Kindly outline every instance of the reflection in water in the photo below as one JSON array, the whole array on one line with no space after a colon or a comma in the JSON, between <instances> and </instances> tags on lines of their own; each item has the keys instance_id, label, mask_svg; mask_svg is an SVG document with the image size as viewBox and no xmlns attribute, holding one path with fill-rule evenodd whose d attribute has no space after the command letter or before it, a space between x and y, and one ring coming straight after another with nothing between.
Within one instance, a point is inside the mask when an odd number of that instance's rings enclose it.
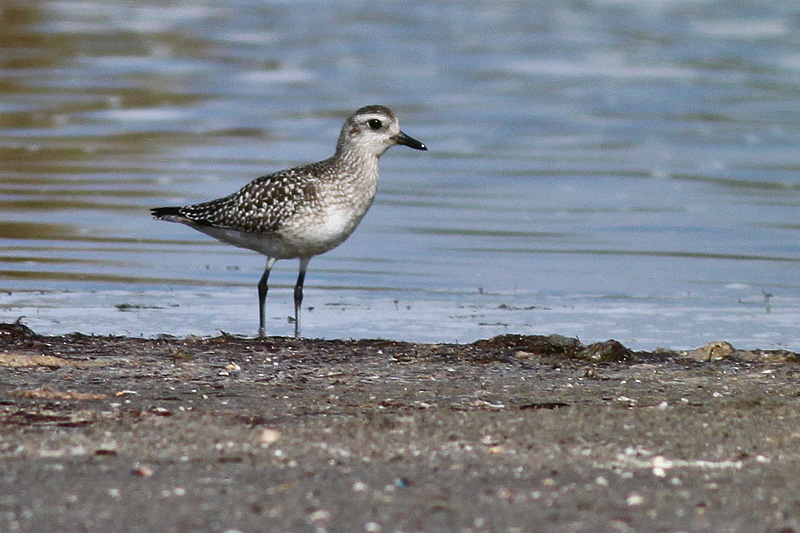
<instances>
[{"instance_id":1,"label":"reflection in water","mask_svg":"<svg viewBox=\"0 0 800 533\"><path fill-rule=\"evenodd\" d=\"M36 310L37 330L85 330L80 318L70 325L69 312L115 291L142 298L141 308L159 307L146 299L175 287L197 288L212 303L169 323L161 315L136 317L175 330L211 328L224 315L228 288L252 286L263 267L262 258L150 220L148 207L198 201L230 193L260 174L327 157L342 120L358 106L375 103L390 105L432 149L424 158L389 153L382 162L382 182L375 206L352 239L328 256L316 258L306 297L319 310L348 297L350 334L332 312L310 333L322 336L369 335L376 308L391 315L395 300L409 299L425 312L399 314L382 336L423 339L431 321L443 325L443 340L467 340L506 329L485 325L508 322L519 333L577 333L590 342L621 332L628 344L658 342L673 346L735 335L752 345L796 346L793 326L800 300L798 227L800 111L796 105L800 63L792 4L783 1L720 6L701 2L502 2L391 4L229 2L223 4L59 0L2 6L0 14L0 289L25 296L22 308ZM286 265L276 281L290 287L294 265ZM765 293L771 294L769 314L761 304ZM232 319L236 332L253 329ZM115 331L113 316L101 332Z\"/></svg>"},{"instance_id":2,"label":"reflection in water","mask_svg":"<svg viewBox=\"0 0 800 533\"><path fill-rule=\"evenodd\" d=\"M70 238L74 237L77 232L76 228L64 225L32 222L0 222L0 238L5 239L35 239L58 240Z\"/></svg>"}]
</instances>

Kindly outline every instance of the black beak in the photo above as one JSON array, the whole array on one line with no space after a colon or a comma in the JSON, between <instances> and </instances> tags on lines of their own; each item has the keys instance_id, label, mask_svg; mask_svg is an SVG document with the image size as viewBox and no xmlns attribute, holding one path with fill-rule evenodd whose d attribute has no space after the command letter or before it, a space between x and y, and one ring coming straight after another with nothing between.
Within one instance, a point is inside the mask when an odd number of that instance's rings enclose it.
<instances>
[{"instance_id":1,"label":"black beak","mask_svg":"<svg viewBox=\"0 0 800 533\"><path fill-rule=\"evenodd\" d=\"M396 137L396 144L404 145L418 150L423 150L427 151L427 147L421 142L407 135L401 131Z\"/></svg>"}]
</instances>

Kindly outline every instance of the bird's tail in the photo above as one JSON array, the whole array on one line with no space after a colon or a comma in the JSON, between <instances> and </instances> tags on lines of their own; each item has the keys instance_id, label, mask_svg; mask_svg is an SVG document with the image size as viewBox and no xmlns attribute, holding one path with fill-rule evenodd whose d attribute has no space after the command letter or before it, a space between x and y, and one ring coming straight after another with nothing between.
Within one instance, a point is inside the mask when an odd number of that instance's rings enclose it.
<instances>
[{"instance_id":1,"label":"bird's tail","mask_svg":"<svg viewBox=\"0 0 800 533\"><path fill-rule=\"evenodd\" d=\"M154 208L150 210L153 217L159 220L176 221L184 218L180 212L181 207L160 207L158 208Z\"/></svg>"}]
</instances>

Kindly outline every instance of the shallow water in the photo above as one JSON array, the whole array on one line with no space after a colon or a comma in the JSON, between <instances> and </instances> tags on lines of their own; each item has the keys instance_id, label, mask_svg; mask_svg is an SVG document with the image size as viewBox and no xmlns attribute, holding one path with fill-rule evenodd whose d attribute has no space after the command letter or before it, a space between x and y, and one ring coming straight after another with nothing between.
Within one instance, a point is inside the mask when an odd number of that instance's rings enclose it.
<instances>
[{"instance_id":1,"label":"shallow water","mask_svg":"<svg viewBox=\"0 0 800 533\"><path fill-rule=\"evenodd\" d=\"M257 175L330 156L343 119L358 106L381 102L397 110L404 130L429 145L428 153L393 147L382 159L382 184L376 203L350 241L310 263L303 333L315 337L382 337L423 341L468 341L499 333L578 335L587 342L613 337L635 348L690 347L725 338L741 348L800 348L799 169L800 7L790 1L735 3L677 0L598 0L570 3L526 2L226 2L85 1L3 2L0 17L0 320L20 317L41 333L189 334L256 333L256 285L265 261L255 253L224 246L183 226L152 221L147 208L201 201L232 192ZM287 334L296 262L278 262L268 307L270 333Z\"/></svg>"}]
</instances>

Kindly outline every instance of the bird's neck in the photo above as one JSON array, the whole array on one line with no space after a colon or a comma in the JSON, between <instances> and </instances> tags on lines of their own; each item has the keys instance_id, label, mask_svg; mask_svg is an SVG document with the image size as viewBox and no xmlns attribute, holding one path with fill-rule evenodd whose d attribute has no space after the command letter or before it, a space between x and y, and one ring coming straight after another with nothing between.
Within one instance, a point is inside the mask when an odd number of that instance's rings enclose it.
<instances>
[{"instance_id":1,"label":"bird's neck","mask_svg":"<svg viewBox=\"0 0 800 533\"><path fill-rule=\"evenodd\" d=\"M374 175L376 178L378 173L378 157L373 153L355 149L348 147L340 147L337 147L336 155L334 159L341 170L347 173Z\"/></svg>"}]
</instances>

